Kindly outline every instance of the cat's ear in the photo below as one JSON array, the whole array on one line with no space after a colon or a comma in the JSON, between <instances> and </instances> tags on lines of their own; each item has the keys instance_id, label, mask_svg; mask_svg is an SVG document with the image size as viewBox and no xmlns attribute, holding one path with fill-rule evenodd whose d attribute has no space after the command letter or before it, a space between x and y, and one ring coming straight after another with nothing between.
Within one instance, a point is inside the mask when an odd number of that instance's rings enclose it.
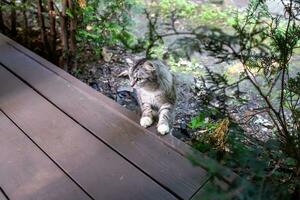
<instances>
[{"instance_id":1,"label":"cat's ear","mask_svg":"<svg viewBox=\"0 0 300 200\"><path fill-rule=\"evenodd\" d=\"M128 77L129 75L129 71L127 70L125 70L123 71L116 76L118 77Z\"/></svg>"},{"instance_id":2,"label":"cat's ear","mask_svg":"<svg viewBox=\"0 0 300 200\"><path fill-rule=\"evenodd\" d=\"M146 61L143 66L145 70L146 69L148 71L152 71L150 72L155 71L155 67L154 64L149 61Z\"/></svg>"},{"instance_id":3,"label":"cat's ear","mask_svg":"<svg viewBox=\"0 0 300 200\"><path fill-rule=\"evenodd\" d=\"M133 67L134 65L134 61L132 59L128 58L125 59L125 60L129 67Z\"/></svg>"},{"instance_id":4,"label":"cat's ear","mask_svg":"<svg viewBox=\"0 0 300 200\"><path fill-rule=\"evenodd\" d=\"M125 59L126 62L129 67L129 69L127 69L121 72L116 76L120 77L128 77L129 76L129 72L130 70L134 65L134 61L132 59L128 58Z\"/></svg>"}]
</instances>

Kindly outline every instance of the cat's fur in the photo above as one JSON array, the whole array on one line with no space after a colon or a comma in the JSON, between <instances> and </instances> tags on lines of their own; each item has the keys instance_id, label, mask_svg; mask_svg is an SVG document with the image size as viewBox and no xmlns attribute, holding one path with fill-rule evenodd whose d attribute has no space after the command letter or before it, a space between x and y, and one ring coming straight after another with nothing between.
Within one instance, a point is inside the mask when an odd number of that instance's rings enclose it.
<instances>
[{"instance_id":1,"label":"cat's fur","mask_svg":"<svg viewBox=\"0 0 300 200\"><path fill-rule=\"evenodd\" d=\"M135 88L137 92L138 100L141 108L142 114L140 121L140 125L144 127L150 126L154 122L154 118L157 114L158 118L157 129L159 133L164 134L169 133L171 128L173 119L173 112L176 101L176 96L175 79L168 69L168 67L162 62L158 60L153 60L141 59L134 65L130 67L128 73L130 80L131 86Z\"/></svg>"}]
</instances>

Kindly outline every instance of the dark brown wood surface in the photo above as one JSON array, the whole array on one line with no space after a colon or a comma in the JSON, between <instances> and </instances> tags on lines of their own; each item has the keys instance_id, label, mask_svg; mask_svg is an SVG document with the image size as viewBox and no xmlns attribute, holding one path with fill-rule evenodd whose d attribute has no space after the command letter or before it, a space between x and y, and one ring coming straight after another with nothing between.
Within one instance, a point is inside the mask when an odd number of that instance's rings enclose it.
<instances>
[{"instance_id":1,"label":"dark brown wood surface","mask_svg":"<svg viewBox=\"0 0 300 200\"><path fill-rule=\"evenodd\" d=\"M0 187L0 200L8 200L8 197L7 199L6 194L4 194L4 190Z\"/></svg>"},{"instance_id":2,"label":"dark brown wood surface","mask_svg":"<svg viewBox=\"0 0 300 200\"><path fill-rule=\"evenodd\" d=\"M90 199L86 194L53 163L35 146L32 143L10 120L0 111L0 184L1 188L10 199L23 199L21 200L37 199L41 200L46 199L52 199L79 200ZM0 190L0 199L6 199L5 195Z\"/></svg>"},{"instance_id":3,"label":"dark brown wood surface","mask_svg":"<svg viewBox=\"0 0 300 200\"><path fill-rule=\"evenodd\" d=\"M119 199L121 194L122 199L175 199L172 195L116 153L59 110L4 68L0 66L0 105L3 111L35 142L59 165L64 169L66 173L74 179L92 197L96 199Z\"/></svg>"},{"instance_id":4,"label":"dark brown wood surface","mask_svg":"<svg viewBox=\"0 0 300 200\"><path fill-rule=\"evenodd\" d=\"M35 90L56 106L79 124L89 131L89 135L93 134L100 140L123 157L128 162L145 174L162 187L173 193L178 197L184 199L188 199L203 186L208 177L206 172L202 168L194 166L190 161L162 141L150 134L125 115L117 110L117 106L110 106L115 103L107 103L107 100L101 101L102 95L98 94L98 99L83 90L66 79L51 71L25 54L9 44L5 38L0 41L0 62L4 64L6 68L10 70L26 82ZM10 104L6 109L10 109ZM31 108L35 109L36 105Z\"/></svg>"},{"instance_id":5,"label":"dark brown wood surface","mask_svg":"<svg viewBox=\"0 0 300 200\"><path fill-rule=\"evenodd\" d=\"M8 200L4 194L0 191L0 200Z\"/></svg>"}]
</instances>

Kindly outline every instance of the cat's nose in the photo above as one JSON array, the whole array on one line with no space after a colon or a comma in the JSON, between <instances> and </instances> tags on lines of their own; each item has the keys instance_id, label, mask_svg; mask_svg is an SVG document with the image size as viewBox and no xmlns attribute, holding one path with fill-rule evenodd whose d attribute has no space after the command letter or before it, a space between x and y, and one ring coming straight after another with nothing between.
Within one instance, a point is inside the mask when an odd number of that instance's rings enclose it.
<instances>
[{"instance_id":1,"label":"cat's nose","mask_svg":"<svg viewBox=\"0 0 300 200\"><path fill-rule=\"evenodd\" d=\"M135 82L137 81L134 80L130 81L131 88L132 87L137 83Z\"/></svg>"}]
</instances>

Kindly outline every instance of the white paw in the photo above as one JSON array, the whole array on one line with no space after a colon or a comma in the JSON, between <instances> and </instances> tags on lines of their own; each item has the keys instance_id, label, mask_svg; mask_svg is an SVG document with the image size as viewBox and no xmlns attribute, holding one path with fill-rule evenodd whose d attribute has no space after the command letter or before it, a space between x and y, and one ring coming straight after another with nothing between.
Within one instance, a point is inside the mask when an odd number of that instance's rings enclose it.
<instances>
[{"instance_id":1,"label":"white paw","mask_svg":"<svg viewBox=\"0 0 300 200\"><path fill-rule=\"evenodd\" d=\"M157 130L160 134L164 135L170 131L170 129L168 125L162 124L163 125L159 125L157 128Z\"/></svg>"},{"instance_id":2,"label":"white paw","mask_svg":"<svg viewBox=\"0 0 300 200\"><path fill-rule=\"evenodd\" d=\"M148 117L142 117L140 120L140 125L146 128L147 127L149 127L153 122L152 118Z\"/></svg>"}]
</instances>

